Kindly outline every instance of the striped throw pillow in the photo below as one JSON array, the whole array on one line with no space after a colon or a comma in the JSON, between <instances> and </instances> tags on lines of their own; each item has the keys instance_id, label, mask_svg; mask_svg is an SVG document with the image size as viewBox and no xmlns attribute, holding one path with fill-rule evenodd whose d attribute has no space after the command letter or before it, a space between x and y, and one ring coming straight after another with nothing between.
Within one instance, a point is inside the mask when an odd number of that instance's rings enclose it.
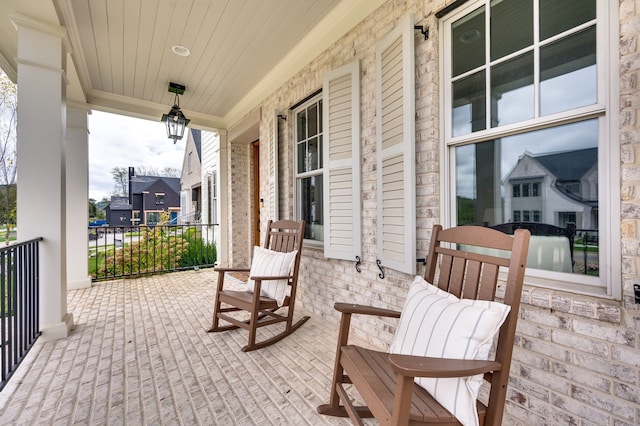
<instances>
[{"instance_id":1,"label":"striped throw pillow","mask_svg":"<svg viewBox=\"0 0 640 426\"><path fill-rule=\"evenodd\" d=\"M254 254L250 271L250 278L247 282L247 292L254 293L255 282L251 277L286 276L291 275L297 253L297 249L291 252L278 252L256 246L254 248ZM287 294L288 282L287 278L280 280L265 280L261 281L261 296L265 296L276 300L279 306L283 306Z\"/></svg>"},{"instance_id":2,"label":"striped throw pillow","mask_svg":"<svg viewBox=\"0 0 640 426\"><path fill-rule=\"evenodd\" d=\"M416 277L410 287L397 329L389 353L395 353L442 358L487 360L495 336L508 314L511 307L497 302L460 299L428 283L421 277ZM480 374L475 376L458 378L416 378L415 382L426 390L445 408L449 411L464 425L478 425L478 417L476 403L478 392L483 379Z\"/></svg>"}]
</instances>

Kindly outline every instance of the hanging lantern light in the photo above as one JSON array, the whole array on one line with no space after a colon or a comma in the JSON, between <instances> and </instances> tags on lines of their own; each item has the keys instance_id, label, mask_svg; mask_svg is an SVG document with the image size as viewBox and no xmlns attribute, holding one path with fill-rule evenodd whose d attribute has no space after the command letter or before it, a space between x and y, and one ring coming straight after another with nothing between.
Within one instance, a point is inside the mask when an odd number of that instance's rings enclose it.
<instances>
[{"instance_id":1,"label":"hanging lantern light","mask_svg":"<svg viewBox=\"0 0 640 426\"><path fill-rule=\"evenodd\" d=\"M179 95L183 94L185 90L185 86L170 82L168 91L175 94L174 104L168 114L163 114L161 121L165 122L167 134L168 138L173 139L174 144L184 136L185 127L189 124L190 120L183 114L179 106Z\"/></svg>"}]
</instances>

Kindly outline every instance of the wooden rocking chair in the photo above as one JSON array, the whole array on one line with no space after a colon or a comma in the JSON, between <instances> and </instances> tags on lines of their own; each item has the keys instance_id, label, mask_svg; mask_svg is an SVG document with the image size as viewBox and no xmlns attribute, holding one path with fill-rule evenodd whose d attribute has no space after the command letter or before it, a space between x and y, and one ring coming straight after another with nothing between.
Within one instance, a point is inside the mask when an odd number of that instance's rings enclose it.
<instances>
[{"instance_id":1,"label":"wooden rocking chair","mask_svg":"<svg viewBox=\"0 0 640 426\"><path fill-rule=\"evenodd\" d=\"M474 226L463 226L444 230L437 224L433 229L424 279L445 292L430 286L435 291L448 297L452 294L459 298L490 301L495 297L499 266L508 267L504 303L510 306L510 311L502 305L507 319L500 325L495 360L461 359L394 354L372 350L347 344L352 313L400 318L401 312L352 304L336 303L334 308L342 313L333 378L329 403L317 407L320 414L344 417L349 416L354 424L362 424L361 417L375 417L381 425L431 424L446 425L460 425L459 420L439 403L431 394L414 382L416 377L443 378L465 378L476 375L478 386L483 377L490 385L488 404L484 405L473 396L469 405L472 410L475 403L479 425L500 425L502 420L526 260L530 233L526 230L516 230L513 237L492 229ZM344 384L352 384L365 402L366 406L354 406L345 389ZM464 245L490 248L483 254L462 251ZM448 331L437 327L436 335L447 335ZM426 339L415 339L409 343L420 342L428 347ZM461 303L486 303L455 299ZM471 423L475 423L476 415L472 412ZM438 281L434 281L439 267ZM415 324L420 321L414 319L410 323ZM491 339L485 343L489 348Z\"/></svg>"},{"instance_id":2,"label":"wooden rocking chair","mask_svg":"<svg viewBox=\"0 0 640 426\"><path fill-rule=\"evenodd\" d=\"M209 332L219 332L243 327L249 331L248 344L241 349L245 352L261 348L277 342L290 334L308 320L308 315L293 323L294 306L305 225L305 221L298 222L287 220L274 221L269 220L263 249L266 254L258 268L270 273L262 272L261 276L248 276L254 283L252 292L224 289L225 274L233 272L248 273L256 270L258 254L254 253L252 268L214 268L218 273L217 287L212 326ZM282 332L266 340L256 343L257 328L283 322L286 326ZM264 290L271 284L280 285L279 292L280 300L264 295ZM289 265L282 265L279 271L274 271L275 258L282 258L279 254L287 255L294 260L285 260ZM250 317L245 320L227 314L235 311L246 311ZM286 315L281 315L275 311L287 306L288 311ZM221 326L220 319L231 324ZM256 252L261 248L256 247Z\"/></svg>"}]
</instances>

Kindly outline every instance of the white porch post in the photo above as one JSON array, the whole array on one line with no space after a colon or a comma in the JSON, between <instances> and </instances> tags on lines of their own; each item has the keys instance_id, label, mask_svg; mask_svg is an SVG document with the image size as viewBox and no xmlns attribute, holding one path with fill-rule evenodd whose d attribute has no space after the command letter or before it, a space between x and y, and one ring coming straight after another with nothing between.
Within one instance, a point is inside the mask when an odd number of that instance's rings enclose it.
<instances>
[{"instance_id":1,"label":"white porch post","mask_svg":"<svg viewBox=\"0 0 640 426\"><path fill-rule=\"evenodd\" d=\"M66 165L66 215L67 237L67 289L74 289L91 287L91 278L88 273L88 263L87 259L88 247L88 142L87 108L67 105L66 116Z\"/></svg>"},{"instance_id":2,"label":"white porch post","mask_svg":"<svg viewBox=\"0 0 640 426\"><path fill-rule=\"evenodd\" d=\"M43 339L49 340L66 337L73 323L72 315L67 313L66 287L67 283L66 256L66 196L65 185L66 81L65 77L66 55L64 44L65 32L63 28L40 22L23 15L13 15L12 20L17 29L18 39L17 67L18 87L17 163L18 167L17 226L20 241L43 236L40 246L40 328Z\"/></svg>"},{"instance_id":3,"label":"white porch post","mask_svg":"<svg viewBox=\"0 0 640 426\"><path fill-rule=\"evenodd\" d=\"M229 230L231 226L229 222L229 210L231 206L229 202L229 194L230 188L229 183L231 179L228 164L228 151L227 131L219 131L219 152L218 165L219 181L218 185L219 193L219 201L218 206L219 212L218 216L219 230L218 247L217 252L219 265L225 267L229 267L229 251L231 246L229 242Z\"/></svg>"}]
</instances>

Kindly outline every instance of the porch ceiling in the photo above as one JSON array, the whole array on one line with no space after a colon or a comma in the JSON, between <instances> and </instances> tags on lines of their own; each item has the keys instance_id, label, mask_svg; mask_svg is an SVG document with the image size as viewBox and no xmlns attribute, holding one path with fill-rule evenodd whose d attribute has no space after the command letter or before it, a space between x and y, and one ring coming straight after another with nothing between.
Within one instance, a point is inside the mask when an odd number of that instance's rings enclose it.
<instances>
[{"instance_id":1,"label":"porch ceiling","mask_svg":"<svg viewBox=\"0 0 640 426\"><path fill-rule=\"evenodd\" d=\"M71 52L68 67L68 97L74 101L91 104L92 108L157 120L172 104L172 94L167 92L168 83L172 81L186 86L185 94L180 99L180 105L195 127L214 128L229 128L306 64L382 4L385 0L67 0L14 0L0 2L0 65L14 80L16 75L17 35L11 17L18 15L43 23L64 26L67 31ZM176 56L171 50L174 45L186 46L192 53L187 57Z\"/></svg>"}]
</instances>

